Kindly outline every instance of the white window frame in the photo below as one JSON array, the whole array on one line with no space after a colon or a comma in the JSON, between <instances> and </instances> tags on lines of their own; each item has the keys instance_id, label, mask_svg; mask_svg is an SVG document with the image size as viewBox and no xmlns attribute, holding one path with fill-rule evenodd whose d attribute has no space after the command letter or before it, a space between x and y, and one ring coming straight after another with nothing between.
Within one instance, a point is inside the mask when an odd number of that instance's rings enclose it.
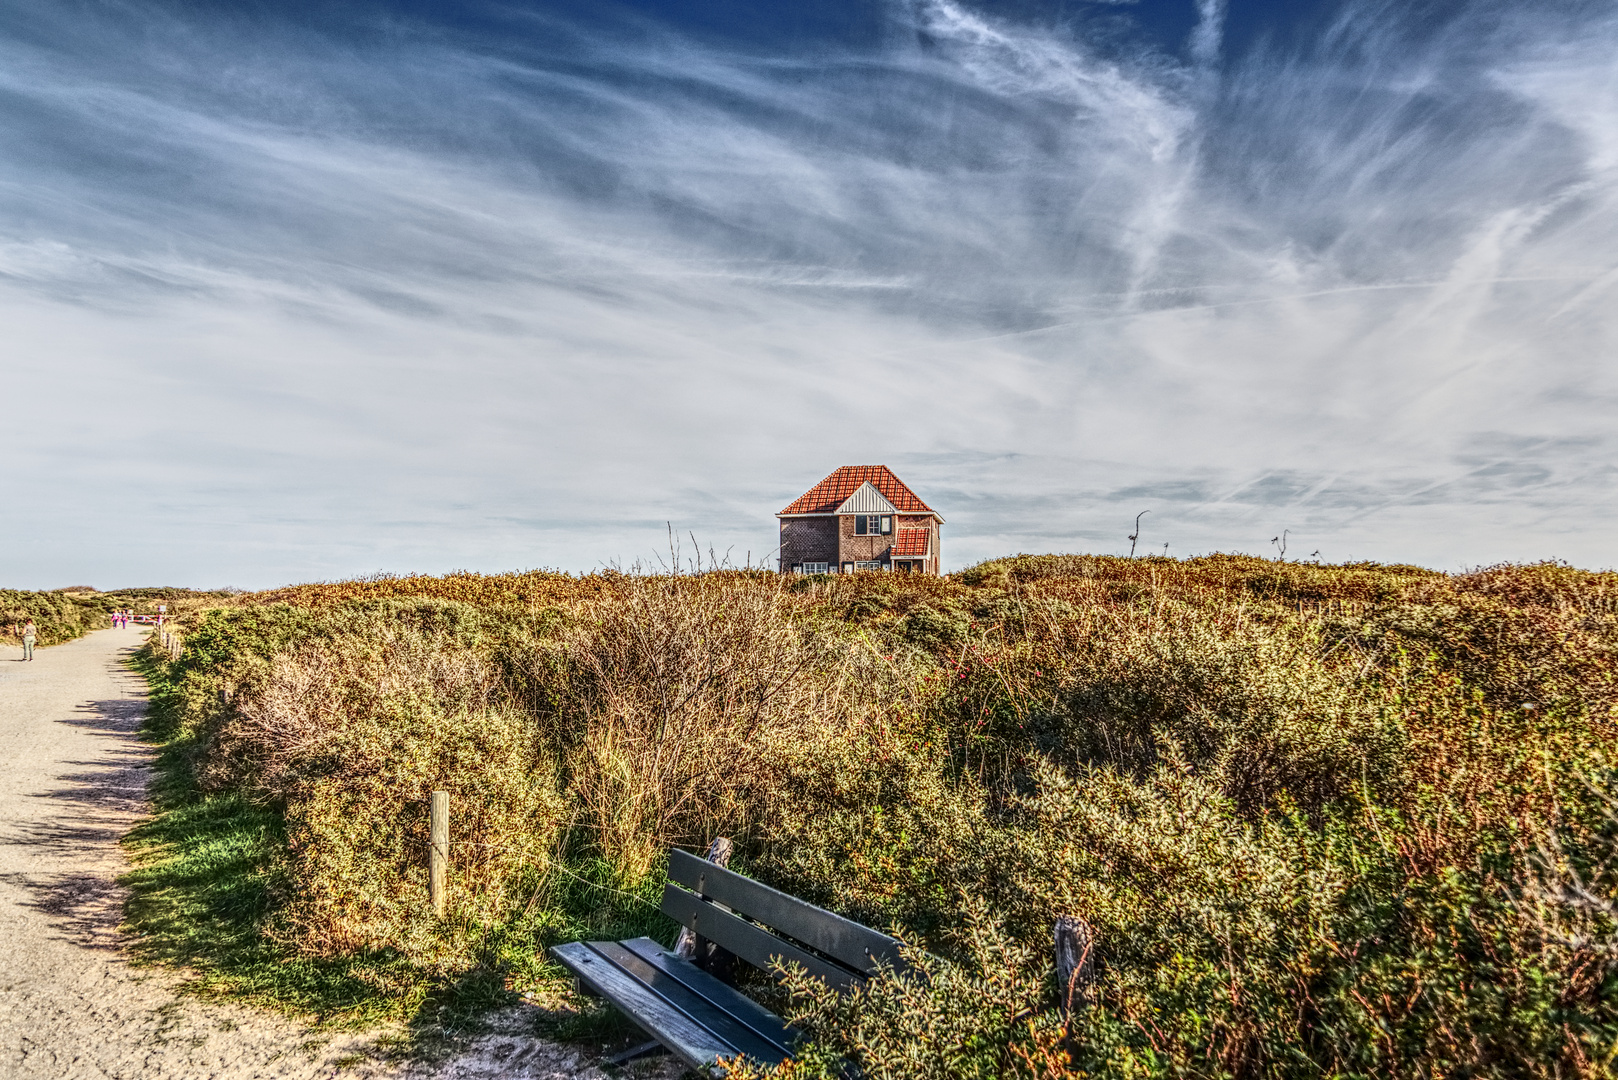
<instances>
[{"instance_id":1,"label":"white window frame","mask_svg":"<svg viewBox=\"0 0 1618 1080\"><path fill-rule=\"evenodd\" d=\"M830 572L830 564L826 562L812 562L806 561L801 564L800 574L825 574Z\"/></svg>"}]
</instances>

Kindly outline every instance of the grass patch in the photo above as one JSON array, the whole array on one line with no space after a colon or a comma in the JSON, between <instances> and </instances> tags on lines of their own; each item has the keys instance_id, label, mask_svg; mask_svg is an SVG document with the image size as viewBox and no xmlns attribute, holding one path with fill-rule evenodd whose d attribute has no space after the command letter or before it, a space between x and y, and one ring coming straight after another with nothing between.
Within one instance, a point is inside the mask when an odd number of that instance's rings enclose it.
<instances>
[{"instance_id":1,"label":"grass patch","mask_svg":"<svg viewBox=\"0 0 1618 1080\"><path fill-rule=\"evenodd\" d=\"M200 994L223 994L345 1027L405 1018L411 1007L410 977L395 958L384 955L351 956L325 960L298 955L265 935L277 889L285 889L284 831L277 815L234 794L207 796L193 790L179 795L168 784L157 800L158 816L134 830L125 841L136 867L122 879L132 892L124 914L138 959L183 968L193 973L186 988Z\"/></svg>"}]
</instances>

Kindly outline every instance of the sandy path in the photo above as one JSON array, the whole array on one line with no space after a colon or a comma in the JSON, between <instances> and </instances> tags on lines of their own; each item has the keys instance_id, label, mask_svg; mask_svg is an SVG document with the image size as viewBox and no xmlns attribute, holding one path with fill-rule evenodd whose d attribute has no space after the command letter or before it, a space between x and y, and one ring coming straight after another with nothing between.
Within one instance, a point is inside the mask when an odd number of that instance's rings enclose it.
<instances>
[{"instance_id":1,"label":"sandy path","mask_svg":"<svg viewBox=\"0 0 1618 1080\"><path fill-rule=\"evenodd\" d=\"M391 1031L332 1037L274 1015L177 996L175 974L131 967L121 955L118 929L123 894L114 879L128 867L117 841L145 812L150 750L135 738L145 706L145 683L120 663L142 638L138 630L104 630L67 645L37 650L34 662L23 663L17 647L0 648L0 855L0 1078L120 1078L395 1077L601 1077L572 1050L512 1033L479 1037L463 1055L434 1064L386 1060ZM526 1019L514 1012L505 1027L520 1033Z\"/></svg>"}]
</instances>

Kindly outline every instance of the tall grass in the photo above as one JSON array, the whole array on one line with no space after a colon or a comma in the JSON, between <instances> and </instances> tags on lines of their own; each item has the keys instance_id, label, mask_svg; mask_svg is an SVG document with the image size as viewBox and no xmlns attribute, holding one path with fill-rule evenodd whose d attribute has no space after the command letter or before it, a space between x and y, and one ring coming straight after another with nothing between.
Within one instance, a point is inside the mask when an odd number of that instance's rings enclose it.
<instances>
[{"instance_id":1,"label":"tall grass","mask_svg":"<svg viewBox=\"0 0 1618 1080\"><path fill-rule=\"evenodd\" d=\"M892 928L943 958L926 983L881 983L849 1000L798 983L795 1009L814 1038L796 1074L833 1073L851 1055L873 1076L1039 1076L1610 1075L1618 1042L1613 770L1618 721L1618 577L1547 564L1448 576L1410 567L1319 567L1228 556L1188 560L1017 555L942 580L878 574L800 580L744 571L684 576L467 576L340 583L247 598L191 618L181 659L152 658L170 701L156 732L177 747L198 799L236 799L278 822L277 878L254 931L299 958L393 957L392 994L468 978L544 980L534 956L567 934L632 928L672 934L651 911L664 848L730 835L748 872L861 920ZM1097 980L1071 1022L1055 1013L1047 941L1056 914L1079 914L1096 931ZM442 924L424 915L424 794L449 787L459 807L455 897Z\"/></svg>"}]
</instances>

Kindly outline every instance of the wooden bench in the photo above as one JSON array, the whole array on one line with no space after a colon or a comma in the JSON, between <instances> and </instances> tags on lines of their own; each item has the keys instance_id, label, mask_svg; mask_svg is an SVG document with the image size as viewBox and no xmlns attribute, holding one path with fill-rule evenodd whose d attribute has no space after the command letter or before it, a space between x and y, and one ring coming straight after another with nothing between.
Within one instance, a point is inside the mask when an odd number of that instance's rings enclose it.
<instances>
[{"instance_id":1,"label":"wooden bench","mask_svg":"<svg viewBox=\"0 0 1618 1080\"><path fill-rule=\"evenodd\" d=\"M883 964L902 971L905 967L896 939L843 918L694 855L676 849L670 853L668 878L660 910L682 926L681 940L672 951L645 937L618 942L577 942L554 947L549 952L576 976L582 987L616 1006L656 1041L631 1053L662 1046L703 1075L721 1076L715 1061L740 1055L774 1066L790 1057L798 1032L730 985L734 958L767 970L775 963L795 964L842 991L863 983ZM709 851L728 854L728 842Z\"/></svg>"}]
</instances>

